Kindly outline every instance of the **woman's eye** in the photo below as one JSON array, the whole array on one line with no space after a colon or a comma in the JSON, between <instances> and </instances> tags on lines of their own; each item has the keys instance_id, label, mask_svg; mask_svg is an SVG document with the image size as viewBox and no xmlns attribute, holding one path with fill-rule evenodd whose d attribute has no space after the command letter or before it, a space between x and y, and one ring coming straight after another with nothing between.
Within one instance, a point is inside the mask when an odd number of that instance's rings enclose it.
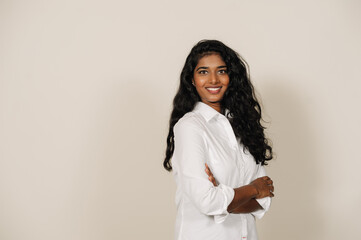
<instances>
[{"instance_id":1,"label":"woman's eye","mask_svg":"<svg viewBox=\"0 0 361 240\"><path fill-rule=\"evenodd\" d=\"M198 72L201 74L206 74L208 72L204 70L202 70Z\"/></svg>"},{"instance_id":2,"label":"woman's eye","mask_svg":"<svg viewBox=\"0 0 361 240\"><path fill-rule=\"evenodd\" d=\"M220 72L218 73L225 74L227 73L227 70L223 69L218 71Z\"/></svg>"}]
</instances>

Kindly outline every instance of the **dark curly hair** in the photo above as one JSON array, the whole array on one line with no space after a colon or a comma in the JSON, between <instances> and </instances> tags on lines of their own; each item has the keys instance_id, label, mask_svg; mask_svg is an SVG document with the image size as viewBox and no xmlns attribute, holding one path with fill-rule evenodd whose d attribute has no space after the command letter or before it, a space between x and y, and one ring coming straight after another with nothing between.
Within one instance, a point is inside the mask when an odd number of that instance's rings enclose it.
<instances>
[{"instance_id":1,"label":"dark curly hair","mask_svg":"<svg viewBox=\"0 0 361 240\"><path fill-rule=\"evenodd\" d=\"M173 108L169 123L169 130L167 138L167 144L166 155L163 164L164 168L168 171L173 170L170 161L174 151L174 136L173 127L186 113L192 111L196 103L201 100L196 90L192 84L194 70L200 58L207 55L215 54L219 54L226 64L229 77L229 85L221 101L222 113L225 108L229 110L227 117L231 117L229 119L234 132L237 138L240 138L243 145L253 156L257 164L267 165L266 161L273 159L272 152L272 148L264 134L264 128L261 123L261 108L255 95L254 88L250 80L247 63L234 51L221 42L216 40L200 40L192 49L186 60L180 76L180 83L178 91L173 101Z\"/></svg>"}]
</instances>

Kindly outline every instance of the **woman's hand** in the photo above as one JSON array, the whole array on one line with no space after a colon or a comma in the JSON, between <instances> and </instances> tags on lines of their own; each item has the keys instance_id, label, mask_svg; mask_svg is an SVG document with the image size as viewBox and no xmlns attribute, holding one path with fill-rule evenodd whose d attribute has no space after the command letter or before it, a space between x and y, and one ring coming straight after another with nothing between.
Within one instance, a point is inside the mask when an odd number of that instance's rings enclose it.
<instances>
[{"instance_id":1,"label":"woman's hand","mask_svg":"<svg viewBox=\"0 0 361 240\"><path fill-rule=\"evenodd\" d=\"M208 176L209 176L208 178L211 183L213 183L214 186L217 186L216 180L215 179L206 162L205 164L206 168L205 170Z\"/></svg>"},{"instance_id":2,"label":"woman's hand","mask_svg":"<svg viewBox=\"0 0 361 240\"><path fill-rule=\"evenodd\" d=\"M268 176L264 176L256 179L249 184L250 185L256 188L258 192L256 197L257 199L267 197L274 197L274 193L273 195L274 189L273 182Z\"/></svg>"}]
</instances>

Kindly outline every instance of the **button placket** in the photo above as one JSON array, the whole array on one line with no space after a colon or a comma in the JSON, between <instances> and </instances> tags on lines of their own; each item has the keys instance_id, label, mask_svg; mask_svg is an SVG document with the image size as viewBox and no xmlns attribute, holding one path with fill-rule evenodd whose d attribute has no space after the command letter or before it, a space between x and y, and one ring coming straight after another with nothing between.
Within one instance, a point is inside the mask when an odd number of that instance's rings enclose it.
<instances>
[{"instance_id":1,"label":"button placket","mask_svg":"<svg viewBox=\"0 0 361 240\"><path fill-rule=\"evenodd\" d=\"M245 240L247 239L248 232L247 229L247 222L246 217L242 215L241 218L242 228L241 226L242 230L242 239Z\"/></svg>"},{"instance_id":2,"label":"button placket","mask_svg":"<svg viewBox=\"0 0 361 240\"><path fill-rule=\"evenodd\" d=\"M237 158L236 164L239 171L239 182L240 186L243 186L244 184L245 171L244 168L245 164L244 160L240 151L240 147L239 142L236 137L234 133L233 129L229 121L225 116L221 115L218 117L220 118L222 123L224 126L227 135L230 140L232 149L235 149Z\"/></svg>"},{"instance_id":3,"label":"button placket","mask_svg":"<svg viewBox=\"0 0 361 240\"><path fill-rule=\"evenodd\" d=\"M232 147L237 149L238 147L238 143L235 136L233 129L229 121L225 116L221 115L220 116L221 120L224 126L228 137L229 137Z\"/></svg>"}]
</instances>

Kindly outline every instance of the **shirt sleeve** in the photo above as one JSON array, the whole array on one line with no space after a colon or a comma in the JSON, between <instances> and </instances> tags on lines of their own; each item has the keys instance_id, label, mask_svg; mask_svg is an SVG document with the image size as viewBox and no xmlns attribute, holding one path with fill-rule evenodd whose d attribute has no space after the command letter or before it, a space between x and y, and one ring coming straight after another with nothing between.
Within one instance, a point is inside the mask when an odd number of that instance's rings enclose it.
<instances>
[{"instance_id":1,"label":"shirt sleeve","mask_svg":"<svg viewBox=\"0 0 361 240\"><path fill-rule=\"evenodd\" d=\"M207 146L203 135L204 133L197 123L189 119L183 119L183 121L178 121L174 128L174 135L175 147L173 155L174 162L174 166L179 173L180 184L184 193L203 214L215 216L216 223L223 222L229 214L227 210L228 206L234 197L234 189L221 183L216 187L208 180L208 176L205 171L205 166L207 154Z\"/></svg>"},{"instance_id":2,"label":"shirt sleeve","mask_svg":"<svg viewBox=\"0 0 361 240\"><path fill-rule=\"evenodd\" d=\"M264 197L266 198L256 199L256 200L260 205L264 209L260 209L253 212L251 214L259 219L261 219L264 215L269 209L271 204L271 198L269 197ZM260 177L266 176L266 174L264 166L257 164L257 168L258 168L254 179L256 179Z\"/></svg>"}]
</instances>

